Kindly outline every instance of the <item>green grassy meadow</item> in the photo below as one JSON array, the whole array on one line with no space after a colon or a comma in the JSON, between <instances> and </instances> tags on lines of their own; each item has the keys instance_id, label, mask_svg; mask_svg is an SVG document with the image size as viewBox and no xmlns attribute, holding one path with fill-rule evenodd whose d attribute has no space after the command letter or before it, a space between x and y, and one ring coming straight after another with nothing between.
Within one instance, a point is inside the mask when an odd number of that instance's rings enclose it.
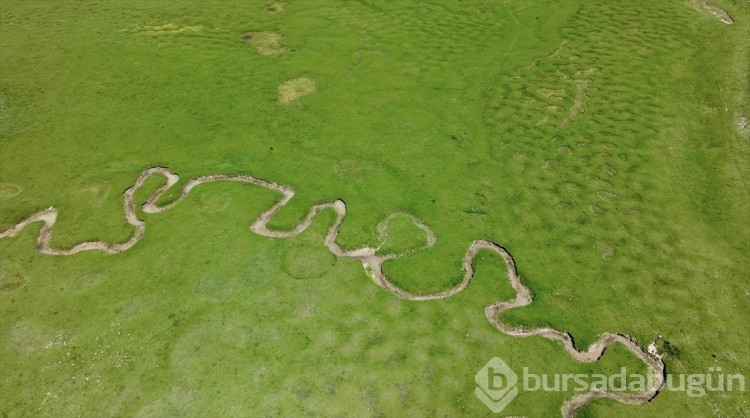
<instances>
[{"instance_id":1,"label":"green grassy meadow","mask_svg":"<svg viewBox=\"0 0 750 418\"><path fill-rule=\"evenodd\" d=\"M245 174L294 187L296 195L269 224L280 230L292 229L315 203L341 198L348 210L337 242L349 249L377 245L377 223L393 212L413 213L438 235L435 247L384 264L384 271L395 284L413 293L434 293L460 283L462 258L473 240L483 238L502 244L514 255L522 279L535 295L534 304L502 313L502 321L529 328L547 326L570 332L584 349L606 331L633 335L644 347L659 335L673 348L665 360L668 373L708 373L709 366L750 377L750 186L750 4L741 0L711 1L734 17L735 25L725 25L682 0L586 1L291 1L274 5L259 1L196 2L107 1L69 2L0 0L0 232L51 205L60 211L51 240L54 248L68 248L85 241L125 242L133 232L123 218L122 193L147 167L166 166L186 180L209 174ZM306 232L289 239L272 239L250 233L247 225L279 199L274 192L246 184L221 182L197 186L184 201L164 213L138 215L147 223L145 235L132 249L113 256L95 251L64 257L35 253L39 222L13 238L0 239L0 416L494 416L474 394L474 375L493 357L500 357L518 372L525 366L537 373L615 373L622 367L642 373L647 366L623 347L613 347L596 363L579 364L556 343L542 338L517 339L499 332L484 317L484 306L514 297L501 257L481 252L472 283L463 293L437 302L402 301L372 282L358 261L334 257L322 243L336 216L324 210ZM750 397L746 392L710 392L701 398L665 390L643 407L596 400L579 411L578 416L750 416ZM501 416L558 416L561 404L574 392L521 392ZM425 234L402 216L393 220L383 252L422 247ZM315 90L290 106L277 103L279 85L302 76L315 81ZM276 54L265 55L246 39L257 32L282 35ZM135 196L141 204L164 183L152 177ZM160 203L177 199L180 187L173 187Z\"/></svg>"}]
</instances>

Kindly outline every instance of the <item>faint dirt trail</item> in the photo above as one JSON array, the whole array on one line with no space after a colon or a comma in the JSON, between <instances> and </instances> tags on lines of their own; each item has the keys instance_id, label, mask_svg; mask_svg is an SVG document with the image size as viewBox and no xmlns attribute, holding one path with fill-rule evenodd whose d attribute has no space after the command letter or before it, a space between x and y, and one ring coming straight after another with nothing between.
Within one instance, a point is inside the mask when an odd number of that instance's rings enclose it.
<instances>
[{"instance_id":1,"label":"faint dirt trail","mask_svg":"<svg viewBox=\"0 0 750 418\"><path fill-rule=\"evenodd\" d=\"M463 260L464 277L461 283L450 289L438 293L422 295L412 294L396 286L383 274L382 265L386 260L408 256L416 252L433 246L437 241L437 237L429 227L412 215L404 213L394 213L385 218L378 226L380 245L376 248L364 247L353 250L344 250L335 242L346 213L346 206L343 200L338 199L317 204L312 207L305 218L292 229L287 231L270 230L267 225L271 218L294 197L294 190L288 186L263 180L249 175L214 175L198 177L187 181L179 198L168 205L160 206L156 203L164 193L178 182L180 176L163 167L154 167L143 171L133 184L123 192L125 220L135 228L135 233L128 241L121 243L109 243L101 241L85 242L68 249L54 249L50 247L52 230L57 218L58 211L51 207L34 214L8 229L0 232L0 238L13 237L31 223L43 222L37 240L37 251L45 254L58 255L72 255L82 251L99 250L113 255L127 250L140 240L145 231L145 222L137 217L133 196L151 175L163 175L167 182L150 196L142 206L144 213L161 213L173 207L189 194L194 187L204 183L219 181L233 181L251 184L279 192L283 198L250 223L250 230L258 235L275 238L286 238L298 235L309 227L317 214L326 209L332 209L338 217L326 234L325 244L332 253L339 257L360 260L373 281L399 298L412 301L424 301L442 299L452 296L466 289L474 275L473 260L482 249L493 252L504 258L510 283L517 293L513 300L497 302L486 307L485 314L489 322L506 335L522 338L539 336L560 342L568 353L581 362L595 362L602 356L606 348L614 344L621 344L646 363L652 370L652 377L648 389L639 394L626 394L594 390L573 396L564 403L561 409L563 417L570 417L585 404L596 399L607 398L628 404L643 404L654 398L664 384L665 366L659 354L648 353L632 338L626 335L605 333L584 352L576 348L572 337L569 333L550 328L527 329L510 327L498 319L499 314L506 310L529 305L534 300L530 290L523 285L517 272L514 259L504 247L487 240L476 240L470 246ZM389 222L396 216L407 216L420 229L425 232L426 244L420 248L393 254L377 254L378 249L385 243Z\"/></svg>"}]
</instances>

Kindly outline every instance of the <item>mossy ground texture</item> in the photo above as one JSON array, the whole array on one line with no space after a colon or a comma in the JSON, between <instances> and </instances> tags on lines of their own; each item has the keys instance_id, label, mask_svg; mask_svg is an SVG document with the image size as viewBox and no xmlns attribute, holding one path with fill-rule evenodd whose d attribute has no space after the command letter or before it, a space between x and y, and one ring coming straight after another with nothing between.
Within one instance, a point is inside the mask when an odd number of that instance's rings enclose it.
<instances>
[{"instance_id":1,"label":"mossy ground texture","mask_svg":"<svg viewBox=\"0 0 750 418\"><path fill-rule=\"evenodd\" d=\"M58 212L51 246L66 249L85 241L126 242L134 230L123 218L122 193L147 167L168 166L184 179L213 174L248 175L292 186L298 194L271 220L271 228L290 230L318 203L342 198L348 210L337 241L345 248L374 247L379 239L378 223L394 212L410 215L392 218L383 252L403 252L424 246L425 232L407 220L412 215L436 234L435 246L385 263L382 270L397 286L417 295L440 292L461 282L463 253L476 238L499 242L513 254L523 280L536 297L530 306L501 313L502 321L527 328L547 326L570 332L583 349L607 331L631 335L644 345L660 336L671 347L665 359L668 373L707 373L710 366L750 377L750 288L747 283L750 195L749 84L750 6L739 0L711 1L735 21L728 26L690 1L577 2L398 2L128 2L4 2L0 15L0 232L52 205ZM277 202L277 193L240 183L219 182L200 186L174 208L160 214L137 212L147 225L141 241L123 253L83 252L66 257L35 253L38 223L0 242L0 409L2 416L188 415L425 416L483 416L490 412L474 394L474 375L491 357L502 357L516 372L527 366L533 373L617 373L621 366L640 373L646 366L622 347L613 347L596 363L577 363L558 343L541 338L518 339L499 332L483 316L486 305L513 298L502 258L488 252L475 258L475 276L465 292L435 302L402 301L372 282L358 261L334 257L321 243L336 214L323 210L305 233L283 240L249 233L247 224ZM750 416L747 392L716 392L694 399L681 392L664 391L644 407L596 400L577 412L581 416ZM523 392L502 412L507 415L554 416L573 392ZM139 205L165 183L149 178L134 196ZM179 198L177 186L158 202L164 205Z\"/></svg>"}]
</instances>

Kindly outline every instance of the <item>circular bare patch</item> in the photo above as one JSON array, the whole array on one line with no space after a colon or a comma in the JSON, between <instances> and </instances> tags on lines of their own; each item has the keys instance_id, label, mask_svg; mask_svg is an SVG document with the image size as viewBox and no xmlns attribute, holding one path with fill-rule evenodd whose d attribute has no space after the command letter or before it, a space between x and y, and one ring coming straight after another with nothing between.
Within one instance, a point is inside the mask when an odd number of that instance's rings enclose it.
<instances>
[{"instance_id":1,"label":"circular bare patch","mask_svg":"<svg viewBox=\"0 0 750 418\"><path fill-rule=\"evenodd\" d=\"M315 81L307 77L300 77L286 81L278 87L278 102L283 105L301 108L301 103L298 98L314 93L316 90L316 85Z\"/></svg>"},{"instance_id":2,"label":"circular bare patch","mask_svg":"<svg viewBox=\"0 0 750 418\"><path fill-rule=\"evenodd\" d=\"M336 262L336 257L323 247L318 248L301 248L291 249L286 252L283 261L283 267L286 272L296 279L308 279L322 276L330 270Z\"/></svg>"},{"instance_id":3,"label":"circular bare patch","mask_svg":"<svg viewBox=\"0 0 750 418\"><path fill-rule=\"evenodd\" d=\"M283 2L276 2L265 6L265 12L269 14L274 15L282 14L285 10L285 3Z\"/></svg>"},{"instance_id":4,"label":"circular bare patch","mask_svg":"<svg viewBox=\"0 0 750 418\"><path fill-rule=\"evenodd\" d=\"M277 33L271 32L249 32L241 35L241 37L251 47L255 49L260 54L266 56L277 56L290 50L290 48L283 46L282 43L283 36Z\"/></svg>"},{"instance_id":5,"label":"circular bare patch","mask_svg":"<svg viewBox=\"0 0 750 418\"><path fill-rule=\"evenodd\" d=\"M0 263L0 294L8 294L13 293L24 287L28 281L28 277L22 266L17 263L7 260L2 260Z\"/></svg>"},{"instance_id":6,"label":"circular bare patch","mask_svg":"<svg viewBox=\"0 0 750 418\"><path fill-rule=\"evenodd\" d=\"M16 184L10 183L0 183L0 200L6 200L16 196L21 193L22 187Z\"/></svg>"}]
</instances>

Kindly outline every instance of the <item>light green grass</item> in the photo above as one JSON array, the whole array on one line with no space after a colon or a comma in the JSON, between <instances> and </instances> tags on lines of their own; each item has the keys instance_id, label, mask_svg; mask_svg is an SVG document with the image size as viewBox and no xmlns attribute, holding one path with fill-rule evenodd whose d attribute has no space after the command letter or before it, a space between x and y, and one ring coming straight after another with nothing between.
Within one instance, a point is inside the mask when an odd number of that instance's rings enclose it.
<instances>
[{"instance_id":1,"label":"light green grass","mask_svg":"<svg viewBox=\"0 0 750 418\"><path fill-rule=\"evenodd\" d=\"M0 230L51 204L60 211L52 245L65 248L87 240L125 241L133 232L123 219L121 193L146 167L165 165L185 179L207 174L247 174L294 187L297 196L271 221L272 228L289 229L317 202L342 198L348 210L338 241L345 249L377 244L377 223L399 210L420 217L439 237L435 247L385 264L384 270L396 284L418 294L446 289L461 281L461 259L474 238L500 242L515 256L521 277L537 297L532 305L503 313L502 320L527 327L548 326L571 332L582 349L604 332L624 332L647 344L660 334L680 352L665 358L669 373L706 373L711 366L750 377L750 332L742 324L750 315L747 212L750 207L748 135L737 128L740 118L750 118L748 62L750 8L740 0L716 1L737 20L727 27L678 0L618 2L550 1L513 3L289 2L281 15L264 12L267 3L141 2L2 2L0 17ZM419 303L399 300L369 280L359 262L334 258L321 243L335 216L325 211L303 235L279 241L252 234L246 226L280 197L255 186L217 183L200 186L174 208L162 214L139 214L148 224L143 240L123 254L82 253L66 258L34 253L38 224L13 239L0 240L0 266L27 281L0 295L0 412L4 416L142 415L483 416L490 412L474 395L474 375L491 357L501 357L518 372L525 366L543 373L615 373L622 366L641 371L644 365L620 347L609 350L597 364L578 364L556 344L541 338L515 339L496 331L484 317L484 306L513 296L502 261L486 253L476 260L477 275L465 292L443 301ZM747 393L710 394L700 399L667 391L642 408L598 400L581 410L580 416L748 416ZM502 413L532 416L555 415L571 393L522 392ZM292 108L276 104L279 84L303 76L314 80L317 89ZM419 247L423 235L404 218L394 219L384 251ZM262 56L241 38L249 32L278 32L287 50L275 56ZM136 197L141 203L163 183L150 179ZM177 199L176 186L161 201Z\"/></svg>"}]
</instances>

